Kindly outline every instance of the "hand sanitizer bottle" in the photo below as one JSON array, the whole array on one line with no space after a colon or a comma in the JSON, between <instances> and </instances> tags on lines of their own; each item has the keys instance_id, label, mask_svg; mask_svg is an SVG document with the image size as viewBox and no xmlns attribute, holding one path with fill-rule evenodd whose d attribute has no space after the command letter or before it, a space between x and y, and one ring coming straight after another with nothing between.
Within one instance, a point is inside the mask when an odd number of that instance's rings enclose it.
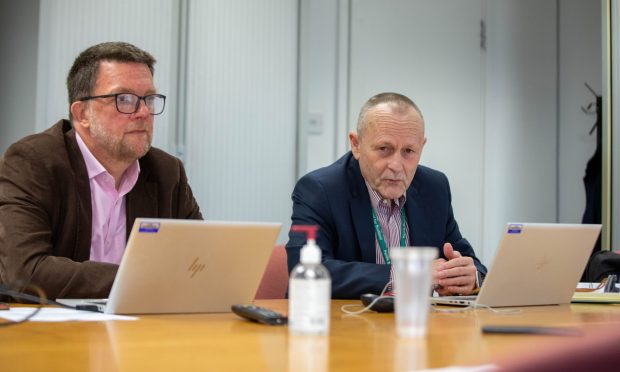
<instances>
[{"instance_id":1,"label":"hand sanitizer bottle","mask_svg":"<svg viewBox=\"0 0 620 372\"><path fill-rule=\"evenodd\" d=\"M290 275L289 290L289 305L288 320L290 333L307 334L325 334L329 333L330 317L331 279L328 271L321 263L321 250L317 245L315 239L318 226L304 226L299 225L290 227L292 231L305 232L307 236L307 242L300 252L300 263L294 267Z\"/></svg>"}]
</instances>

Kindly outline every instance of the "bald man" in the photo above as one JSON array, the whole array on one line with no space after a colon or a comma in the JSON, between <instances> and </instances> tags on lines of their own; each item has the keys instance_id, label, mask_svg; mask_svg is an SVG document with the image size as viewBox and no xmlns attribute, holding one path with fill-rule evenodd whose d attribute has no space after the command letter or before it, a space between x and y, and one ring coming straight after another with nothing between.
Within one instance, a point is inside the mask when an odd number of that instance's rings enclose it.
<instances>
[{"instance_id":1,"label":"bald man","mask_svg":"<svg viewBox=\"0 0 620 372\"><path fill-rule=\"evenodd\" d=\"M332 276L332 298L356 298L365 293L380 293L393 278L389 255L389 250L404 246L437 246L439 257L433 265L433 287L439 295L471 294L477 291L486 272L486 268L476 257L473 249L467 240L462 237L452 211L450 187L446 176L442 173L418 164L426 141L423 116L415 103L405 96L397 93L381 93L370 98L361 109L356 132L348 133L352 150L330 166L309 173L299 180L292 194L293 206L292 225L319 225L317 243L322 250L323 262ZM299 252L305 241L305 235L290 231L287 246L289 272L299 261Z\"/></svg>"}]
</instances>

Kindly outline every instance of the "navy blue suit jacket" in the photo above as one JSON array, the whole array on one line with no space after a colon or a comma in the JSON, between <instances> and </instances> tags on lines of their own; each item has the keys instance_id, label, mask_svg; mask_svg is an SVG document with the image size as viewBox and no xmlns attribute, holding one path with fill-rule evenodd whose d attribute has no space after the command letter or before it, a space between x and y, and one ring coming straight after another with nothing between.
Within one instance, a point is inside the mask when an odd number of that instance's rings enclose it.
<instances>
[{"instance_id":1,"label":"navy blue suit jacket","mask_svg":"<svg viewBox=\"0 0 620 372\"><path fill-rule=\"evenodd\" d=\"M375 236L372 218L372 209L367 187L361 174L359 164L350 151L330 166L308 173L298 181L292 194L293 206L292 225L318 225L317 242L322 251L322 260L332 276L332 298L356 298L365 293L380 293L389 279L390 265L376 264ZM406 214L410 234L409 241L411 246L430 246L440 248L448 241L464 256L473 257L477 270L486 275L486 269L476 257L473 248L461 235L451 207L451 195L447 177L442 173L419 164L412 182L407 191ZM299 253L307 238L301 233L289 232L289 240L286 246L289 272L299 261ZM443 257L443 249L439 249L439 256Z\"/></svg>"}]
</instances>

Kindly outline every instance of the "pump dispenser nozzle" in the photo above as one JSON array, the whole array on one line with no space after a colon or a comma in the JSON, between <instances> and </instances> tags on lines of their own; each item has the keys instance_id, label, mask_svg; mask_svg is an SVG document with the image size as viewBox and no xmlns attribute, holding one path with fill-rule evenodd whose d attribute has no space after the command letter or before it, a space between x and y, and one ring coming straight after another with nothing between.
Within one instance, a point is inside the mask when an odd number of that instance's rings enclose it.
<instances>
[{"instance_id":1,"label":"pump dispenser nozzle","mask_svg":"<svg viewBox=\"0 0 620 372\"><path fill-rule=\"evenodd\" d=\"M300 262L306 264L317 264L321 262L321 252L320 248L316 244L316 233L318 229L318 225L291 225L291 231L298 232L302 232L306 234L307 238L307 243L302 248L300 252Z\"/></svg>"},{"instance_id":2,"label":"pump dispenser nozzle","mask_svg":"<svg viewBox=\"0 0 620 372\"><path fill-rule=\"evenodd\" d=\"M307 239L310 240L316 241L316 233L319 227L316 225L295 225L291 226L291 231L298 232L302 232L306 233Z\"/></svg>"}]
</instances>

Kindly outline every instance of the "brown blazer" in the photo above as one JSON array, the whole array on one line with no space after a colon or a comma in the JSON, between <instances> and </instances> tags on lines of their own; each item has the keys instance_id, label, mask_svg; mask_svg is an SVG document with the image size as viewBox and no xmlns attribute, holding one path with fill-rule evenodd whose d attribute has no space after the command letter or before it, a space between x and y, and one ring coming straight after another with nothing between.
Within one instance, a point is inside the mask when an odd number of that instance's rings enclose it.
<instances>
[{"instance_id":1,"label":"brown blazer","mask_svg":"<svg viewBox=\"0 0 620 372\"><path fill-rule=\"evenodd\" d=\"M108 296L118 268L113 264L89 261L91 240L91 199L89 181L85 164L77 143L74 129L69 121L62 120L44 132L26 137L12 145L0 160L0 282L9 283L21 280L40 286L50 298L103 298ZM180 160L156 148L152 148L140 161L141 170L136 185L126 196L127 237L136 217L202 219L201 213L188 183L184 168Z\"/></svg>"}]
</instances>

